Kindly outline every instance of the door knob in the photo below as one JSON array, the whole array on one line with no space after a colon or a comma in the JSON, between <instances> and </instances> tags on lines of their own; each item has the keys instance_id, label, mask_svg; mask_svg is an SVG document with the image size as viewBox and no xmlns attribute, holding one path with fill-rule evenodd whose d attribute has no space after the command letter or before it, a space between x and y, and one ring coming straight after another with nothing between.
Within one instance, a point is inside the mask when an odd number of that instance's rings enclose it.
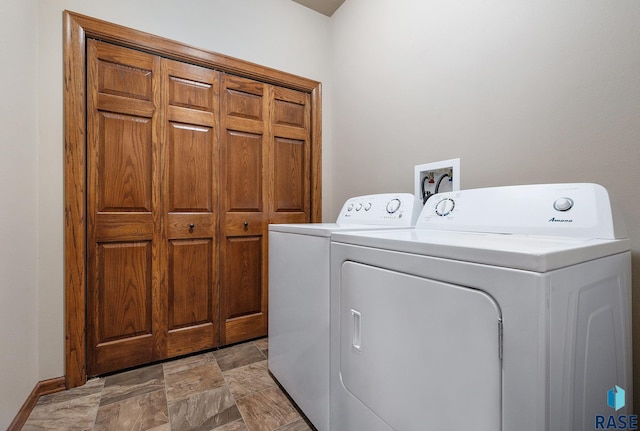
<instances>
[{"instance_id":1,"label":"door knob","mask_svg":"<svg viewBox=\"0 0 640 431\"><path fill-rule=\"evenodd\" d=\"M190 223L189 226L189 232L193 232L194 228L195 228L195 224L194 223Z\"/></svg>"}]
</instances>

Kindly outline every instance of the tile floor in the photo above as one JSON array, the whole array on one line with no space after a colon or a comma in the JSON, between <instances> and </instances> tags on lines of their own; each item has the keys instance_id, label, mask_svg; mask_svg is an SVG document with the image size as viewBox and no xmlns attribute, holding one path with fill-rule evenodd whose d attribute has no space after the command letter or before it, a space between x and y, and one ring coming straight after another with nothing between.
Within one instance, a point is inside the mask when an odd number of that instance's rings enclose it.
<instances>
[{"instance_id":1,"label":"tile floor","mask_svg":"<svg viewBox=\"0 0 640 431\"><path fill-rule=\"evenodd\" d=\"M85 430L188 431L308 431L313 430L270 376L267 369L268 339L261 339L218 350L91 380L81 387L41 397L22 430Z\"/></svg>"}]
</instances>

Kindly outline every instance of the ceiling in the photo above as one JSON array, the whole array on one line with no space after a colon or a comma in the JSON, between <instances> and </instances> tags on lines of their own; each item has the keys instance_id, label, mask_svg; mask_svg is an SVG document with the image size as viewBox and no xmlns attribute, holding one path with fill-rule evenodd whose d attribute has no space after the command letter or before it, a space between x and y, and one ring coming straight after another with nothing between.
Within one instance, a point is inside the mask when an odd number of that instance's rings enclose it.
<instances>
[{"instance_id":1,"label":"ceiling","mask_svg":"<svg viewBox=\"0 0 640 431\"><path fill-rule=\"evenodd\" d=\"M342 4L346 0L292 0L295 2L310 8L318 12L327 16L331 16Z\"/></svg>"}]
</instances>

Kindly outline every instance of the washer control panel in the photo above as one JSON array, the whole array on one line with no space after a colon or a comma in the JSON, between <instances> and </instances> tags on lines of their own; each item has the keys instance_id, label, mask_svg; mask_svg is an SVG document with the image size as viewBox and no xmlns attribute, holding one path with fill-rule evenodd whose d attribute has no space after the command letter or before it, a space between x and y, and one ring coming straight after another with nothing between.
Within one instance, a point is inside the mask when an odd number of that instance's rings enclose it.
<instances>
[{"instance_id":1,"label":"washer control panel","mask_svg":"<svg viewBox=\"0 0 640 431\"><path fill-rule=\"evenodd\" d=\"M515 186L462 190L436 194L427 201L419 217L415 228L511 234L544 235L577 238L598 238L609 239L626 237L626 230L620 220L614 217L615 208L611 205L607 191L601 185L586 183L570 183Z\"/></svg>"},{"instance_id":2,"label":"washer control panel","mask_svg":"<svg viewBox=\"0 0 640 431\"><path fill-rule=\"evenodd\" d=\"M347 200L343 206L337 219L337 223L344 224L360 224L383 225L406 227L411 227L415 225L420 210L413 194L405 193L387 193L383 194L377 194L354 197Z\"/></svg>"}]
</instances>

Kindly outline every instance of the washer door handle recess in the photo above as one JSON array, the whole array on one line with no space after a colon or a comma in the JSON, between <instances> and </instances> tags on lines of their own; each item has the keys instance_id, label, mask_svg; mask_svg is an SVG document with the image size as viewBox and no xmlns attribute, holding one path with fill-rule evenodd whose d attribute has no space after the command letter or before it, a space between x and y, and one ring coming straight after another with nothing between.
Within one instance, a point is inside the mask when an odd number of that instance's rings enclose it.
<instances>
[{"instance_id":1,"label":"washer door handle recess","mask_svg":"<svg viewBox=\"0 0 640 431\"><path fill-rule=\"evenodd\" d=\"M355 309L351 309L351 313L353 321L353 326L352 347L360 352L361 349L361 313Z\"/></svg>"}]
</instances>

